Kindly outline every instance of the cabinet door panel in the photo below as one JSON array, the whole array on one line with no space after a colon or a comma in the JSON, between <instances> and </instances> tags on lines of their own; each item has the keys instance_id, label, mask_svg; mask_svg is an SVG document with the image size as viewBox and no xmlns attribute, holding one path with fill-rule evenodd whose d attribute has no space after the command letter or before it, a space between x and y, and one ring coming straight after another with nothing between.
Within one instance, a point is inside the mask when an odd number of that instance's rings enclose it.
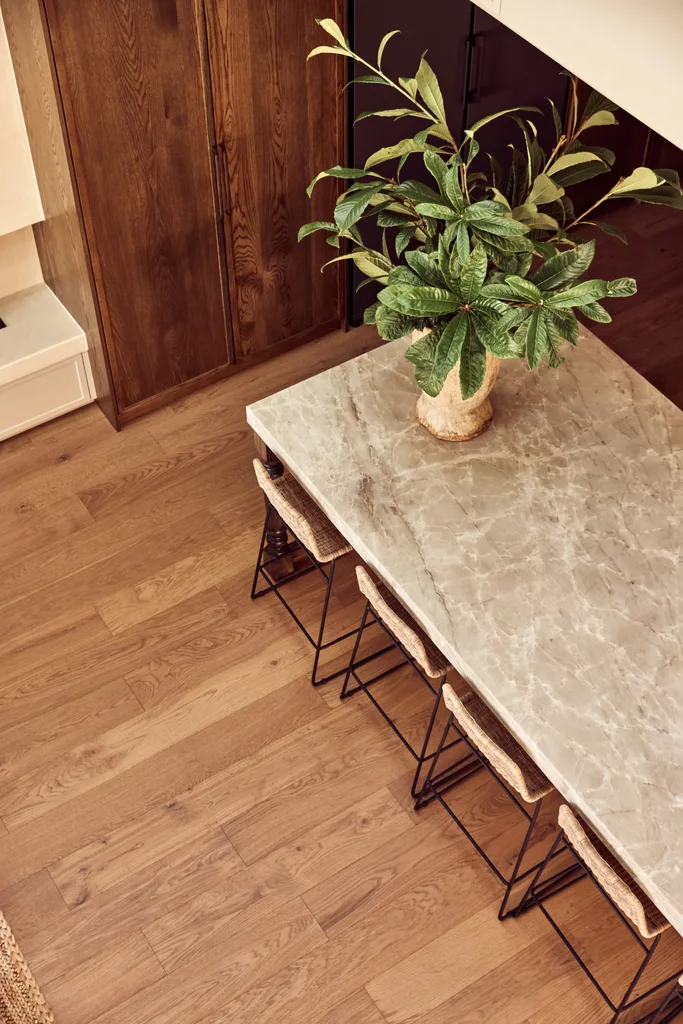
<instances>
[{"instance_id":1,"label":"cabinet door panel","mask_svg":"<svg viewBox=\"0 0 683 1024\"><path fill-rule=\"evenodd\" d=\"M343 107L340 92L345 72L342 59L328 55L306 60L307 53L318 44L330 42L314 20L328 16L342 22L342 0L207 0L206 7L212 84L217 138L226 146L229 205L226 221L231 243L228 264L232 287L233 329L238 360L287 339L312 337L340 322L339 272L334 266L321 275L320 266L338 253L326 245L323 232L297 243L297 231L304 222L330 219L337 187L333 181L322 181L309 201L304 189L318 171L343 161Z\"/></svg>"},{"instance_id":2,"label":"cabinet door panel","mask_svg":"<svg viewBox=\"0 0 683 1024\"><path fill-rule=\"evenodd\" d=\"M229 362L212 174L212 164L201 56L203 50L194 0L45 0L66 118L118 404L120 411Z\"/></svg>"}]
</instances>

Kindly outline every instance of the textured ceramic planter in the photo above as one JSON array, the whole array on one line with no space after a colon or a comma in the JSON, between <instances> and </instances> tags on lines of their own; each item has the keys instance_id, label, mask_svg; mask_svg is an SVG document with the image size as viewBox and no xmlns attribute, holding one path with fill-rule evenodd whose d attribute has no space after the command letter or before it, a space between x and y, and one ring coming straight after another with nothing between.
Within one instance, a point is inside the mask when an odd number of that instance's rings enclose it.
<instances>
[{"instance_id":1,"label":"textured ceramic planter","mask_svg":"<svg viewBox=\"0 0 683 1024\"><path fill-rule=\"evenodd\" d=\"M443 440L463 441L470 440L478 435L488 426L493 416L493 411L489 396L497 378L500 360L487 351L485 376L482 386L474 395L467 399L462 398L459 380L459 362L450 372L439 395L435 399L421 392L417 405L417 419L435 436Z\"/></svg>"}]
</instances>

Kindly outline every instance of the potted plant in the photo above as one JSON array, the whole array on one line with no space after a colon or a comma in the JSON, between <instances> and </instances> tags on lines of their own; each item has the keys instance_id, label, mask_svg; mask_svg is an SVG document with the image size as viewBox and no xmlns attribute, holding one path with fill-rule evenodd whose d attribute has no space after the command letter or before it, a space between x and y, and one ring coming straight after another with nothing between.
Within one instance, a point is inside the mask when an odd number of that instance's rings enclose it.
<instances>
[{"instance_id":1,"label":"potted plant","mask_svg":"<svg viewBox=\"0 0 683 1024\"><path fill-rule=\"evenodd\" d=\"M417 409L418 419L439 438L466 440L481 432L493 416L489 398L501 359L524 358L532 371L544 361L552 367L560 366L563 341L576 346L579 334L578 313L591 321L608 322L611 318L601 301L634 295L637 285L631 277L611 281L584 279L594 257L594 241L582 241L576 230L587 224L626 241L619 227L593 218L599 206L609 200L633 199L683 208L683 197L677 172L640 167L614 182L602 198L578 215L566 189L579 182L611 170L615 154L589 142L591 128L615 124L615 105L594 91L579 117L576 80L571 79L572 101L566 126L549 100L557 141L549 155L542 150L531 114L541 113L537 108L521 107L496 113L473 124L458 143L450 130L438 79L423 56L414 77L393 80L382 71L383 52L395 31L382 38L374 65L352 51L339 26L329 18L318 22L334 43L316 47L308 56L332 53L357 61L370 72L353 80L392 89L401 96L394 108L359 115L421 120L420 131L372 154L361 168L334 167L320 172L308 188L309 196L319 179L331 176L351 182L337 199L332 220L303 225L298 240L317 230L326 230L330 245L349 249L328 262L351 259L367 279L382 286L375 303L366 310L365 322L374 323L382 339L393 340L412 334L414 340L406 352L421 391ZM507 175L496 159L489 156L487 173L473 163L480 149L477 133L494 118L509 117L523 145L513 146ZM407 157L421 152L430 183L400 177ZM382 230L381 252L366 245L361 234L362 220L372 216Z\"/></svg>"}]
</instances>

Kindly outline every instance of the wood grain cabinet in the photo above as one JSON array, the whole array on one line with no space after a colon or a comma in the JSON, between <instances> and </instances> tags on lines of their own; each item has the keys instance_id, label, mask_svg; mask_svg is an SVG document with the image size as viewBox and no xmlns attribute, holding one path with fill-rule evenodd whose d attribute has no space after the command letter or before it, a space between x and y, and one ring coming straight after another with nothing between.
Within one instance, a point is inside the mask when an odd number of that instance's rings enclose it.
<instances>
[{"instance_id":1,"label":"wood grain cabinet","mask_svg":"<svg viewBox=\"0 0 683 1024\"><path fill-rule=\"evenodd\" d=\"M335 183L326 183L309 202L304 189L319 168L344 161L344 121L339 77L345 72L340 61L306 61L306 53L321 40L315 17L343 18L342 0L69 0L2 0L19 80L30 94L36 20L45 35L84 247L113 402L103 406L118 425L249 362L331 330L342 322L341 274L319 274L327 251L323 238L298 246L297 230L302 223L328 214ZM32 5L39 13L28 32L20 23ZM42 105L25 94L24 114ZM38 248L47 265L56 257ZM44 90L44 81L35 76L35 90Z\"/></svg>"}]
</instances>

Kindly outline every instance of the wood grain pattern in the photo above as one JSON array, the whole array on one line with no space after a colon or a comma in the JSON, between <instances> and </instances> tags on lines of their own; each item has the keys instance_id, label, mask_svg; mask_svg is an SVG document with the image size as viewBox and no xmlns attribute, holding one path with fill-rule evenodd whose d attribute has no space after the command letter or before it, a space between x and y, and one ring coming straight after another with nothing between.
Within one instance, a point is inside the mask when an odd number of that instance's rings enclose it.
<instances>
[{"instance_id":1,"label":"wood grain pattern","mask_svg":"<svg viewBox=\"0 0 683 1024\"><path fill-rule=\"evenodd\" d=\"M343 101L340 92L343 62L323 58L306 63L306 54L323 39L314 18L331 17L343 21L342 0L302 0L266 0L258 5L245 0L209 0L206 8L217 140L223 144L231 212L226 219L230 244L228 264L232 282L235 349L239 359L303 332L328 330L342 319L341 275L332 268L321 276L320 268L330 255L322 234L297 244L297 229L307 221L328 219L334 200L336 185L323 181L309 202L304 191L319 169L343 163L342 138Z\"/></svg>"},{"instance_id":2,"label":"wood grain pattern","mask_svg":"<svg viewBox=\"0 0 683 1024\"><path fill-rule=\"evenodd\" d=\"M47 542L34 554L25 550L2 563L16 601L1 605L3 679L0 683L0 750L11 778L0 777L0 804L12 831L0 824L0 903L20 936L23 951L63 1024L342 1024L454 1024L597 1024L605 1014L598 997L539 914L500 925L495 916L501 889L465 839L436 804L416 814L408 799L412 762L366 700L339 701L309 686L310 648L280 607L266 598L252 605L245 596L264 508L251 466L252 451L242 419L244 404L373 343L369 329L320 342L181 401L118 436L87 408L10 445L0 464L3 510L10 517L23 492L36 509L29 536L52 489L68 520L78 493L93 520L74 532L51 534L55 521L46 517ZM596 901L592 887L577 886L560 897L562 920L611 985L628 966L632 940ZM459 810L498 863L509 866L519 840L519 815L482 772L458 790ZM92 605L168 572L174 578L172 602L148 619L124 621L112 636ZM216 589L188 576L186 590L173 567L208 550L224 550L236 568ZM392 685L395 710L416 736L425 710L421 692L397 674ZM331 620L342 623L354 598L352 561L341 563ZM303 611L314 612L317 592L302 579Z\"/></svg>"},{"instance_id":3,"label":"wood grain pattern","mask_svg":"<svg viewBox=\"0 0 683 1024\"><path fill-rule=\"evenodd\" d=\"M46 0L47 17L64 101L67 124L119 409L128 407L229 362L213 192L212 165L201 57L201 41L195 0L121 0L105 5L82 5L75 0Z\"/></svg>"},{"instance_id":4,"label":"wood grain pattern","mask_svg":"<svg viewBox=\"0 0 683 1024\"><path fill-rule=\"evenodd\" d=\"M116 426L117 409L112 387L110 364L105 349L94 291L94 285L79 204L73 182L71 157L65 144L62 107L55 79L51 48L47 42L41 0L24 0L19 4L6 0L0 3L8 36L45 218L33 229L44 279L86 334L98 405L109 420Z\"/></svg>"}]
</instances>

